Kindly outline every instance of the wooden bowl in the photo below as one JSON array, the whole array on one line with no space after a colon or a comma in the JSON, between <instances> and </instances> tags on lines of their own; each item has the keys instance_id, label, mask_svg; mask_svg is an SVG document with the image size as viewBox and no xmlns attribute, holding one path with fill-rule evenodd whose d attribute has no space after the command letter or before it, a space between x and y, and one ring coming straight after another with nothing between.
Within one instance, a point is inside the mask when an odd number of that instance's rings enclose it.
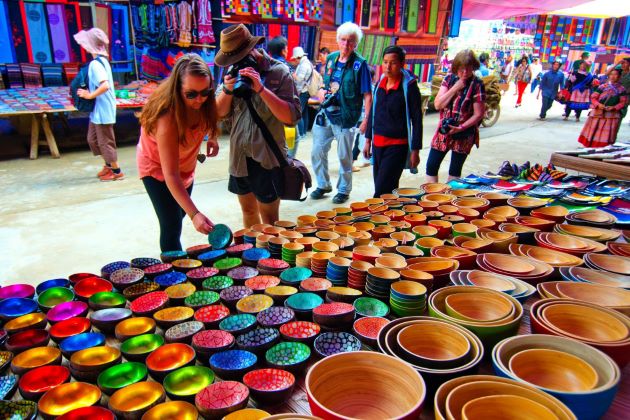
<instances>
[{"instance_id":1,"label":"wooden bowl","mask_svg":"<svg viewBox=\"0 0 630 420\"><path fill-rule=\"evenodd\" d=\"M118 418L127 419L135 419L139 418L153 407L165 401L165 390L158 382L138 382L127 386L115 392L110 398L108 402L108 408L114 412Z\"/></svg>"},{"instance_id":2,"label":"wooden bowl","mask_svg":"<svg viewBox=\"0 0 630 420\"><path fill-rule=\"evenodd\" d=\"M481 193L477 194L478 197L487 199L493 207L505 205L512 196L507 194L491 192Z\"/></svg>"},{"instance_id":3,"label":"wooden bowl","mask_svg":"<svg viewBox=\"0 0 630 420\"><path fill-rule=\"evenodd\" d=\"M47 365L38 367L27 372L20 377L18 385L20 395L25 399L37 401L48 391L60 385L70 381L70 372L67 367L58 365Z\"/></svg>"},{"instance_id":4,"label":"wooden bowl","mask_svg":"<svg viewBox=\"0 0 630 420\"><path fill-rule=\"evenodd\" d=\"M196 408L193 404L183 401L170 401L168 402L160 403L143 414L141 420L197 420L199 416L198 410Z\"/></svg>"},{"instance_id":5,"label":"wooden bowl","mask_svg":"<svg viewBox=\"0 0 630 420\"><path fill-rule=\"evenodd\" d=\"M217 419L222 418L232 412L245 408L249 400L249 390L246 385L235 381L223 381L208 386L196 395L195 400L195 405L202 417L208 419Z\"/></svg>"},{"instance_id":6,"label":"wooden bowl","mask_svg":"<svg viewBox=\"0 0 630 420\"><path fill-rule=\"evenodd\" d=\"M82 382L73 382L60 385L46 392L38 402L38 406L39 414L45 419L52 419L78 408L93 406L99 402L101 398L101 391L97 386Z\"/></svg>"},{"instance_id":7,"label":"wooden bowl","mask_svg":"<svg viewBox=\"0 0 630 420\"><path fill-rule=\"evenodd\" d=\"M37 347L25 351L14 357L11 361L11 371L16 374L22 375L29 371L38 367L50 365L57 365L61 364L62 355L60 350L55 347Z\"/></svg>"},{"instance_id":8,"label":"wooden bowl","mask_svg":"<svg viewBox=\"0 0 630 420\"><path fill-rule=\"evenodd\" d=\"M97 384L102 391L108 395L111 395L118 390L126 387L130 385L141 381L145 381L147 377L148 371L146 367L143 363L135 362L125 362L127 363L118 364L107 369L100 373L97 379Z\"/></svg>"},{"instance_id":9,"label":"wooden bowl","mask_svg":"<svg viewBox=\"0 0 630 420\"><path fill-rule=\"evenodd\" d=\"M601 269L614 273L623 275L628 276L630 275L630 258L614 255L590 254L588 256L591 263Z\"/></svg>"},{"instance_id":10,"label":"wooden bowl","mask_svg":"<svg viewBox=\"0 0 630 420\"><path fill-rule=\"evenodd\" d=\"M416 365L433 368L445 369L460 366L468 359L471 349L471 345L466 336L462 334L456 329L445 323L418 323L404 328L398 333L397 338L398 343L401 349L406 356L405 361L409 361Z\"/></svg>"},{"instance_id":11,"label":"wooden bowl","mask_svg":"<svg viewBox=\"0 0 630 420\"><path fill-rule=\"evenodd\" d=\"M468 279L472 285L491 289L510 294L516 289L516 285L514 283L491 274L485 274L485 272L479 271L475 271L468 276Z\"/></svg>"},{"instance_id":12,"label":"wooden bowl","mask_svg":"<svg viewBox=\"0 0 630 420\"><path fill-rule=\"evenodd\" d=\"M164 344L164 339L161 335L155 334L143 334L141 335L135 336L126 340L121 344L120 349L126 360L133 361L144 361L148 355Z\"/></svg>"},{"instance_id":13,"label":"wooden bowl","mask_svg":"<svg viewBox=\"0 0 630 420\"><path fill-rule=\"evenodd\" d=\"M462 420L468 420L479 419L498 420L508 418L519 420L557 420L557 417L547 408L543 405L522 397L510 395L495 395L475 399L470 401L463 406L462 411Z\"/></svg>"},{"instance_id":14,"label":"wooden bowl","mask_svg":"<svg viewBox=\"0 0 630 420\"><path fill-rule=\"evenodd\" d=\"M449 316L466 321L481 322L494 322L512 319L514 312L514 308L510 301L497 294L479 293L468 293L464 294L454 294L446 297L445 302L446 308L446 312Z\"/></svg>"},{"instance_id":15,"label":"wooden bowl","mask_svg":"<svg viewBox=\"0 0 630 420\"><path fill-rule=\"evenodd\" d=\"M535 265L528 262L524 259L514 257L514 256L499 254L484 254L484 260L491 266L503 272L508 272L522 275L531 273L536 269Z\"/></svg>"},{"instance_id":16,"label":"wooden bowl","mask_svg":"<svg viewBox=\"0 0 630 420\"><path fill-rule=\"evenodd\" d=\"M537 217L554 221L558 223L564 222L565 216L569 214L569 210L563 206L555 205L553 206L543 207L531 211L531 215Z\"/></svg>"},{"instance_id":17,"label":"wooden bowl","mask_svg":"<svg viewBox=\"0 0 630 420\"><path fill-rule=\"evenodd\" d=\"M375 259L375 266L381 268L385 268L397 271L401 270L407 267L407 261L402 257L386 257L382 256Z\"/></svg>"},{"instance_id":18,"label":"wooden bowl","mask_svg":"<svg viewBox=\"0 0 630 420\"><path fill-rule=\"evenodd\" d=\"M567 336L581 340L604 343L610 343L624 341L628 339L629 331L628 325L603 308L599 309L592 307L570 303L564 304L556 304L542 308L540 315L549 326Z\"/></svg>"},{"instance_id":19,"label":"wooden bowl","mask_svg":"<svg viewBox=\"0 0 630 420\"><path fill-rule=\"evenodd\" d=\"M571 392L582 392L592 390L598 384L598 374L592 366L579 357L561 351L545 349L528 349L514 355L509 361L509 370L517 377L536 386L556 391Z\"/></svg>"},{"instance_id":20,"label":"wooden bowl","mask_svg":"<svg viewBox=\"0 0 630 420\"><path fill-rule=\"evenodd\" d=\"M427 292L427 287L418 282L402 280L392 283L391 288L391 292L393 296L399 297L405 299L413 299L425 296Z\"/></svg>"},{"instance_id":21,"label":"wooden bowl","mask_svg":"<svg viewBox=\"0 0 630 420\"><path fill-rule=\"evenodd\" d=\"M305 381L307 394L311 411L315 416L331 419L360 418L416 418L420 415L426 391L423 379L411 366L393 357L373 352L352 352L333 355L318 362L309 370Z\"/></svg>"},{"instance_id":22,"label":"wooden bowl","mask_svg":"<svg viewBox=\"0 0 630 420\"><path fill-rule=\"evenodd\" d=\"M628 315L627 311L630 306L630 291L619 288L613 288L606 286L594 284L571 282L559 282L556 287L560 297L572 299L596 304L618 310Z\"/></svg>"},{"instance_id":23,"label":"wooden bowl","mask_svg":"<svg viewBox=\"0 0 630 420\"><path fill-rule=\"evenodd\" d=\"M122 342L132 337L144 334L151 334L155 332L156 328L156 323L154 319L146 317L134 317L122 321L115 325L115 335L118 340Z\"/></svg>"},{"instance_id":24,"label":"wooden bowl","mask_svg":"<svg viewBox=\"0 0 630 420\"><path fill-rule=\"evenodd\" d=\"M161 381L169 373L179 368L187 366L195 363L195 352L193 348L187 344L177 343L163 344L146 357L146 364L150 375L154 378Z\"/></svg>"},{"instance_id":25,"label":"wooden bowl","mask_svg":"<svg viewBox=\"0 0 630 420\"><path fill-rule=\"evenodd\" d=\"M201 391L205 387L210 385L214 382L215 376L214 372L209 368L202 366L190 366L178 369L170 373L165 377L163 382L164 388L168 396L172 400L177 400L194 401L195 395Z\"/></svg>"}]
</instances>

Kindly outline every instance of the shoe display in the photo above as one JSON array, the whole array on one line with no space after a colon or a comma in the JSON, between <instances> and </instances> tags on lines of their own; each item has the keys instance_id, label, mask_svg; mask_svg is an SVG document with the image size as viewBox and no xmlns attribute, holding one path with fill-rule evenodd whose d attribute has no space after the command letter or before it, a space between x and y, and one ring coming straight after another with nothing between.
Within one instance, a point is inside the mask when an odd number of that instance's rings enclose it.
<instances>
[{"instance_id":1,"label":"shoe display","mask_svg":"<svg viewBox=\"0 0 630 420\"><path fill-rule=\"evenodd\" d=\"M341 204L345 202L349 199L349 195L338 193L337 196L336 194L332 200L332 202L335 204Z\"/></svg>"},{"instance_id":2,"label":"shoe display","mask_svg":"<svg viewBox=\"0 0 630 420\"><path fill-rule=\"evenodd\" d=\"M99 178L106 175L107 174L112 171L110 166L104 165L102 169L102 170L97 173L97 177Z\"/></svg>"},{"instance_id":3,"label":"shoe display","mask_svg":"<svg viewBox=\"0 0 630 420\"><path fill-rule=\"evenodd\" d=\"M117 174L110 170L110 172L98 178L102 181L113 181L120 180L124 179L124 173L121 172Z\"/></svg>"},{"instance_id":4,"label":"shoe display","mask_svg":"<svg viewBox=\"0 0 630 420\"><path fill-rule=\"evenodd\" d=\"M323 198L325 194L332 192L332 189L326 189L316 188L310 195L311 198L314 199L321 199Z\"/></svg>"}]
</instances>

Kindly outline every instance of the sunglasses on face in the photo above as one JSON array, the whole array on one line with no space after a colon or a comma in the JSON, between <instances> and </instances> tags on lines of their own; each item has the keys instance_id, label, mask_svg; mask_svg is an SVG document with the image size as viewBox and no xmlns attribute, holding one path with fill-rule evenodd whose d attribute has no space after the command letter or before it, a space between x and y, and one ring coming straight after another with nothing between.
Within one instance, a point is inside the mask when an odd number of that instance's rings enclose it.
<instances>
[{"instance_id":1,"label":"sunglasses on face","mask_svg":"<svg viewBox=\"0 0 630 420\"><path fill-rule=\"evenodd\" d=\"M184 94L185 98L191 100L196 98L200 95L202 97L207 97L211 94L213 90L212 88L210 88L200 91L188 91L184 92Z\"/></svg>"}]
</instances>

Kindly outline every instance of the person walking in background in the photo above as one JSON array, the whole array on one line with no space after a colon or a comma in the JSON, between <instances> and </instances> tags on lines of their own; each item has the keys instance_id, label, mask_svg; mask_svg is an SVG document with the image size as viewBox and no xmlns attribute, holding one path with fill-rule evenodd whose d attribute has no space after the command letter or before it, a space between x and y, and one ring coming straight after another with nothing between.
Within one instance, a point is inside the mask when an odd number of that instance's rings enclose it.
<instances>
[{"instance_id":1,"label":"person walking in background","mask_svg":"<svg viewBox=\"0 0 630 420\"><path fill-rule=\"evenodd\" d=\"M592 64L590 60L590 53L586 51L584 51L581 55L581 59L575 60L572 66L572 71L578 71L582 63L586 63L588 69L591 65Z\"/></svg>"},{"instance_id":2,"label":"person walking in background","mask_svg":"<svg viewBox=\"0 0 630 420\"><path fill-rule=\"evenodd\" d=\"M552 64L552 68L542 76L537 97L537 100L542 91L542 105L538 120L545 120L546 118L547 111L551 108L560 88L564 87L565 78L563 73L559 70L561 65L561 61L556 61Z\"/></svg>"},{"instance_id":3,"label":"person walking in background","mask_svg":"<svg viewBox=\"0 0 630 420\"><path fill-rule=\"evenodd\" d=\"M608 70L607 75L615 68L621 71L621 77L619 81L629 95L630 95L630 57L624 57L621 61L617 66L613 66L612 68ZM627 114L628 105L621 110L621 120L623 120Z\"/></svg>"},{"instance_id":4,"label":"person walking in background","mask_svg":"<svg viewBox=\"0 0 630 420\"><path fill-rule=\"evenodd\" d=\"M316 67L316 69L319 73L323 75L328 54L330 53L330 51L327 47L323 47L319 49Z\"/></svg>"},{"instance_id":5,"label":"person walking in background","mask_svg":"<svg viewBox=\"0 0 630 420\"><path fill-rule=\"evenodd\" d=\"M588 109L590 105L591 86L593 81L593 75L589 73L587 68L588 64L583 60L577 70L572 72L567 79L566 87L570 92L570 97L565 106L564 120L567 121L572 110L575 112L576 122L579 122L580 117L582 110Z\"/></svg>"},{"instance_id":6,"label":"person walking in background","mask_svg":"<svg viewBox=\"0 0 630 420\"><path fill-rule=\"evenodd\" d=\"M336 138L338 143L337 152L340 163L337 193L332 201L337 205L346 202L352 189L352 166L353 128L360 118L362 109L365 103L365 117L359 128L361 133L365 132L371 108L372 98L370 73L366 60L355 51L363 35L359 26L351 22L346 22L338 27L336 36L340 51L328 54L324 75L324 89L320 89L321 110L317 115L313 129L312 163L318 186L311 194L312 199L322 199L325 194L332 192L332 187L328 170L328 155L332 142Z\"/></svg>"},{"instance_id":7,"label":"person walking in background","mask_svg":"<svg viewBox=\"0 0 630 420\"><path fill-rule=\"evenodd\" d=\"M520 107L522 102L522 98L525 91L532 78L532 74L531 70L529 66L529 60L525 55L521 59L519 64L515 71L515 79L517 87L517 91L518 95L516 104L515 105L516 108Z\"/></svg>"},{"instance_id":8,"label":"person walking in background","mask_svg":"<svg viewBox=\"0 0 630 420\"><path fill-rule=\"evenodd\" d=\"M438 182L438 174L441 163L450 149L451 157L448 181L461 177L463 165L473 146L479 146L479 126L485 112L485 91L483 82L473 74L481 65L472 50L463 50L458 53L453 61L451 68L452 72L445 77L434 102L435 106L440 112L440 118L437 129L433 138L426 166L426 181L432 183Z\"/></svg>"},{"instance_id":9,"label":"person walking in background","mask_svg":"<svg viewBox=\"0 0 630 420\"><path fill-rule=\"evenodd\" d=\"M294 47L291 60L298 63L293 75L300 98L301 111L302 117L298 123L298 135L295 140L294 146L288 152L288 156L292 158L296 156L299 141L305 137L308 129L308 112L307 108L310 95L309 96L308 86L313 76L314 67L308 58L302 47Z\"/></svg>"},{"instance_id":10,"label":"person walking in background","mask_svg":"<svg viewBox=\"0 0 630 420\"><path fill-rule=\"evenodd\" d=\"M487 66L487 62L489 57L487 53L481 53L479 57L480 67L475 73L475 76L482 78L487 76L491 73Z\"/></svg>"},{"instance_id":11,"label":"person walking in background","mask_svg":"<svg viewBox=\"0 0 630 420\"><path fill-rule=\"evenodd\" d=\"M114 125L116 121L116 102L113 77L111 67L108 61L108 52L109 40L105 32L98 28L93 28L88 30L83 30L74 35L76 42L94 58L88 66L89 89L77 89L77 96L89 100L95 100L94 108L89 117L89 123L87 137L88 144L94 156L102 156L104 163L103 169L96 174L101 181L112 181L125 179L118 162L117 150L114 129Z\"/></svg>"},{"instance_id":12,"label":"person walking in background","mask_svg":"<svg viewBox=\"0 0 630 420\"><path fill-rule=\"evenodd\" d=\"M383 74L374 91L372 108L365 135L366 139L363 151L365 158L373 157L373 174L375 190L374 197L379 197L383 194L390 193L399 186L399 179L405 167L416 168L420 162L419 151L422 147L422 116L421 97L416 77L404 69L406 53L400 46L389 46L384 50L382 64Z\"/></svg>"},{"instance_id":13,"label":"person walking in background","mask_svg":"<svg viewBox=\"0 0 630 420\"><path fill-rule=\"evenodd\" d=\"M532 74L531 88L530 93L534 93L536 87L540 84L540 80L542 76L542 66L538 57L533 57L532 62L530 65L531 74Z\"/></svg>"},{"instance_id":14,"label":"person walking in background","mask_svg":"<svg viewBox=\"0 0 630 420\"><path fill-rule=\"evenodd\" d=\"M591 96L591 108L589 115L578 139L581 144L586 147L604 147L615 143L621 119L621 110L628 105L628 93L624 88L619 81L621 77L621 70L617 69L613 69L609 74L609 78L607 82L596 88Z\"/></svg>"},{"instance_id":15,"label":"person walking in background","mask_svg":"<svg viewBox=\"0 0 630 420\"><path fill-rule=\"evenodd\" d=\"M195 205L191 198L198 153L203 140L207 136L207 156L217 156L219 149L218 141L217 111L214 95L214 86L211 70L198 54L187 54L178 59L170 75L151 95L138 116L141 125L140 138L137 148L137 161L138 171L156 213L160 227L160 247L163 252L183 249L180 240L183 219L187 214L197 231L203 234L208 234L214 225Z\"/></svg>"},{"instance_id":16,"label":"person walking in background","mask_svg":"<svg viewBox=\"0 0 630 420\"><path fill-rule=\"evenodd\" d=\"M288 52L288 43L287 39L283 36L277 36L270 40L267 46L271 58L275 59L279 61L288 66L287 60Z\"/></svg>"}]
</instances>

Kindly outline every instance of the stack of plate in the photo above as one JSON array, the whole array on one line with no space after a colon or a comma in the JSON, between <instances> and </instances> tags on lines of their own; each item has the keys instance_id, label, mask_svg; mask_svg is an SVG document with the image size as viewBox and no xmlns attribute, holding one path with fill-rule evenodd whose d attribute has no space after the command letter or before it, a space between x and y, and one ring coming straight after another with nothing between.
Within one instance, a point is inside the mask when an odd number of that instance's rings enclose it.
<instances>
[{"instance_id":1,"label":"stack of plate","mask_svg":"<svg viewBox=\"0 0 630 420\"><path fill-rule=\"evenodd\" d=\"M630 244L626 243L616 242L608 242L607 245L609 252L612 254L625 257L630 257ZM76 288L75 291L76 293Z\"/></svg>"},{"instance_id":2,"label":"stack of plate","mask_svg":"<svg viewBox=\"0 0 630 420\"><path fill-rule=\"evenodd\" d=\"M431 256L443 258L452 259L458 261L460 269L470 269L474 267L476 263L475 261L477 253L468 249L463 248L454 246L442 245L431 249Z\"/></svg>"},{"instance_id":3,"label":"stack of plate","mask_svg":"<svg viewBox=\"0 0 630 420\"><path fill-rule=\"evenodd\" d=\"M571 235L567 235L556 233L537 232L534 235L536 241L539 246L568 253L573 255L580 256L592 252L604 252L607 246L592 240L584 238L579 238Z\"/></svg>"},{"instance_id":4,"label":"stack of plate","mask_svg":"<svg viewBox=\"0 0 630 420\"><path fill-rule=\"evenodd\" d=\"M449 281L449 273L459 268L459 262L453 259L437 257L419 257L406 260L408 263L408 269L425 272L433 276L433 289L438 289L446 285Z\"/></svg>"},{"instance_id":5,"label":"stack of plate","mask_svg":"<svg viewBox=\"0 0 630 420\"><path fill-rule=\"evenodd\" d=\"M312 272L315 277L324 278L326 277L328 262L331 258L335 257L335 254L331 252L316 252L311 258L311 268L310 266Z\"/></svg>"},{"instance_id":6,"label":"stack of plate","mask_svg":"<svg viewBox=\"0 0 630 420\"><path fill-rule=\"evenodd\" d=\"M593 240L599 242L615 241L621 236L621 232L609 229L566 224L557 224L554 228L555 232Z\"/></svg>"},{"instance_id":7,"label":"stack of plate","mask_svg":"<svg viewBox=\"0 0 630 420\"><path fill-rule=\"evenodd\" d=\"M590 253L583 256L587 267L612 273L626 276L630 276L630 259L626 257L615 255L610 255Z\"/></svg>"},{"instance_id":8,"label":"stack of plate","mask_svg":"<svg viewBox=\"0 0 630 420\"><path fill-rule=\"evenodd\" d=\"M561 267L569 267L582 265L585 262L580 258L567 253L546 248L534 246L517 244L511 244L509 249L511 254L517 256L528 257L532 259L546 263L557 269Z\"/></svg>"},{"instance_id":9,"label":"stack of plate","mask_svg":"<svg viewBox=\"0 0 630 420\"><path fill-rule=\"evenodd\" d=\"M384 268L373 267L368 269L367 273L365 289L366 295L378 298L384 300L389 299L390 294L391 284L399 280L400 278L400 273L390 269Z\"/></svg>"},{"instance_id":10,"label":"stack of plate","mask_svg":"<svg viewBox=\"0 0 630 420\"><path fill-rule=\"evenodd\" d=\"M413 281L404 280L392 283L390 291L390 298L389 302L393 312L400 317L404 316L421 315L426 308L426 304L427 288L421 284Z\"/></svg>"},{"instance_id":11,"label":"stack of plate","mask_svg":"<svg viewBox=\"0 0 630 420\"><path fill-rule=\"evenodd\" d=\"M355 260L350 265L348 271L348 286L365 292L366 279L368 269L374 266L368 262Z\"/></svg>"},{"instance_id":12,"label":"stack of plate","mask_svg":"<svg viewBox=\"0 0 630 420\"><path fill-rule=\"evenodd\" d=\"M315 252L311 251L306 251L308 252L303 252L297 255L296 256L296 264L295 262L296 267L303 267L310 268L311 266L311 259Z\"/></svg>"},{"instance_id":13,"label":"stack of plate","mask_svg":"<svg viewBox=\"0 0 630 420\"><path fill-rule=\"evenodd\" d=\"M477 256L477 264L481 270L518 278L530 284L534 285L545 280L554 272L554 268L549 264L527 257L502 254L497 254L489 253L487 254L481 254Z\"/></svg>"},{"instance_id":14,"label":"stack of plate","mask_svg":"<svg viewBox=\"0 0 630 420\"><path fill-rule=\"evenodd\" d=\"M296 256L304 251L305 247L302 244L291 242L282 245L282 260L286 261L290 265L294 266L296 262Z\"/></svg>"},{"instance_id":15,"label":"stack of plate","mask_svg":"<svg viewBox=\"0 0 630 420\"><path fill-rule=\"evenodd\" d=\"M513 243L517 243L518 237L516 233L510 232L500 232L486 228L482 228L477 231L477 238L482 240L486 240L491 241L492 245L490 247L491 252L504 253L508 252L509 245Z\"/></svg>"},{"instance_id":16,"label":"stack of plate","mask_svg":"<svg viewBox=\"0 0 630 420\"><path fill-rule=\"evenodd\" d=\"M271 257L275 259L281 259L282 255L283 245L290 242L289 239L284 238L280 237L273 237L268 241L267 248L271 254Z\"/></svg>"},{"instance_id":17,"label":"stack of plate","mask_svg":"<svg viewBox=\"0 0 630 420\"><path fill-rule=\"evenodd\" d=\"M630 291L624 289L594 284L571 282L545 282L538 285L538 290L543 298L563 298L577 300L596 304L630 315Z\"/></svg>"},{"instance_id":18,"label":"stack of plate","mask_svg":"<svg viewBox=\"0 0 630 420\"><path fill-rule=\"evenodd\" d=\"M540 231L544 231L548 232L552 230L556 222L554 220L550 220L538 217L530 216L517 216L515 219L515 223L540 230Z\"/></svg>"},{"instance_id":19,"label":"stack of plate","mask_svg":"<svg viewBox=\"0 0 630 420\"><path fill-rule=\"evenodd\" d=\"M328 262L326 272L326 278L331 282L333 286L345 286L348 282L348 273L349 267L352 261L349 259L336 256L329 259Z\"/></svg>"},{"instance_id":20,"label":"stack of plate","mask_svg":"<svg viewBox=\"0 0 630 420\"><path fill-rule=\"evenodd\" d=\"M536 292L536 288L525 282L516 278L499 274L477 270L458 270L450 273L451 284L458 286L474 286L483 287L508 294L523 303Z\"/></svg>"},{"instance_id":21,"label":"stack of plate","mask_svg":"<svg viewBox=\"0 0 630 420\"><path fill-rule=\"evenodd\" d=\"M563 279L568 281L590 283L614 287L625 288L630 289L630 276L625 276L603 271L579 267L571 267L567 268L561 268L559 271Z\"/></svg>"},{"instance_id":22,"label":"stack of plate","mask_svg":"<svg viewBox=\"0 0 630 420\"><path fill-rule=\"evenodd\" d=\"M573 225L580 225L605 228L612 228L617 222L617 218L609 213L601 210L591 210L589 211L575 212L567 215L565 219L569 223Z\"/></svg>"}]
</instances>

